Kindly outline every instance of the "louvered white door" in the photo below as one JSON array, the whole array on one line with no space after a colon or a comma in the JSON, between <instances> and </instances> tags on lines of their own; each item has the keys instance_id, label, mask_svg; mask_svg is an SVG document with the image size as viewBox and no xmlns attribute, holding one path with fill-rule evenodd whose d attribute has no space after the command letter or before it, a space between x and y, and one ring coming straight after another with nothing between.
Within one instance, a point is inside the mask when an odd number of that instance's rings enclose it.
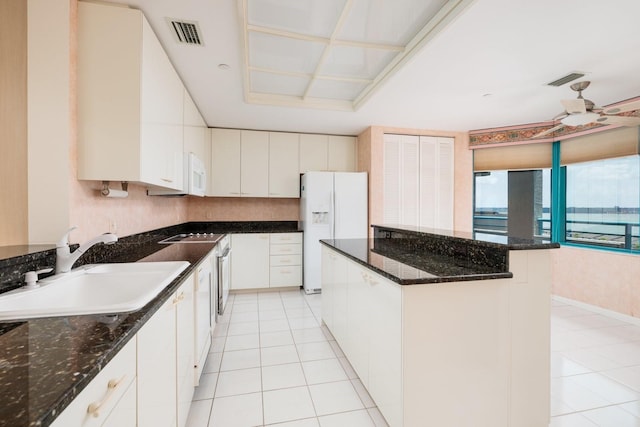
<instances>
[{"instance_id":1,"label":"louvered white door","mask_svg":"<svg viewBox=\"0 0 640 427\"><path fill-rule=\"evenodd\" d=\"M419 216L419 158L418 154L419 148L419 137L415 136L386 134L384 138L384 208L383 215L385 224L417 225Z\"/></svg>"},{"instance_id":2,"label":"louvered white door","mask_svg":"<svg viewBox=\"0 0 640 427\"><path fill-rule=\"evenodd\" d=\"M419 210L420 214L418 226L424 227L453 230L453 138L420 136L420 174L419 181L420 195Z\"/></svg>"}]
</instances>

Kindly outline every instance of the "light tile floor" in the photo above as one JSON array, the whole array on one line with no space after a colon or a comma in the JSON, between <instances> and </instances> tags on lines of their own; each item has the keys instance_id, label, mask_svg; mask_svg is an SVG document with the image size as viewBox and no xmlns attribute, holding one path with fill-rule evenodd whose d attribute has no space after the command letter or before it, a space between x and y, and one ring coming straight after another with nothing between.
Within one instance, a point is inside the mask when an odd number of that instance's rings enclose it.
<instances>
[{"instance_id":1,"label":"light tile floor","mask_svg":"<svg viewBox=\"0 0 640 427\"><path fill-rule=\"evenodd\" d=\"M297 291L231 295L225 315L216 326L213 343L200 385L196 390L186 427L249 427L253 426L330 427L388 426L328 330L321 323L321 295L306 295ZM623 321L554 300L552 304L551 327L551 427L640 427L640 327Z\"/></svg>"},{"instance_id":2,"label":"light tile floor","mask_svg":"<svg viewBox=\"0 0 640 427\"><path fill-rule=\"evenodd\" d=\"M551 427L640 427L640 327L620 320L557 301L552 300L551 330Z\"/></svg>"},{"instance_id":3,"label":"light tile floor","mask_svg":"<svg viewBox=\"0 0 640 427\"><path fill-rule=\"evenodd\" d=\"M245 293L230 296L226 312L216 326L211 350L199 385L196 390L186 427L240 427L263 426L302 427L385 427L386 423L329 331L321 323L321 295L306 295L300 291Z\"/></svg>"}]
</instances>

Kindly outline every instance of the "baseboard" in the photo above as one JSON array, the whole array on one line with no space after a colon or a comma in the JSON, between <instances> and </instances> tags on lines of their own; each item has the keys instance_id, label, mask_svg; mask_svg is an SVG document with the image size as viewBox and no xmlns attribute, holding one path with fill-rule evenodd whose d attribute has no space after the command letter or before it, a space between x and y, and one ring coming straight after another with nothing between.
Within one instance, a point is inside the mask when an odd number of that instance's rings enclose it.
<instances>
[{"instance_id":1,"label":"baseboard","mask_svg":"<svg viewBox=\"0 0 640 427\"><path fill-rule=\"evenodd\" d=\"M564 297L552 295L553 300L578 307L589 311L619 320L632 324L636 326L640 326L640 318L639 318L624 314L611 310L596 306L582 302Z\"/></svg>"}]
</instances>

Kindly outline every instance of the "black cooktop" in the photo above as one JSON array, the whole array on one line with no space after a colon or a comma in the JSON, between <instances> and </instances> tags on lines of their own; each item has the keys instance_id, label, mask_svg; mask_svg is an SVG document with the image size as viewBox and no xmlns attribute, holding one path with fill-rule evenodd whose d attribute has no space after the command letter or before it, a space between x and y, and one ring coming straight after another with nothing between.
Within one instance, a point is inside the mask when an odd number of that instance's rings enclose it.
<instances>
[{"instance_id":1,"label":"black cooktop","mask_svg":"<svg viewBox=\"0 0 640 427\"><path fill-rule=\"evenodd\" d=\"M188 234L179 234L163 240L159 242L164 244L179 243L215 243L219 241L225 234L205 233L190 233Z\"/></svg>"}]
</instances>

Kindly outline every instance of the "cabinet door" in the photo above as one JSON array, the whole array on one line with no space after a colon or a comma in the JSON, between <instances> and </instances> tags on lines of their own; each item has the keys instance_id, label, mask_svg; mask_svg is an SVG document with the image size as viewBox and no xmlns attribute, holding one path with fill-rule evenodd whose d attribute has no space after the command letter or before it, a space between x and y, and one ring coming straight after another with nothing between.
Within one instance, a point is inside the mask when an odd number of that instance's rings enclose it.
<instances>
[{"instance_id":1,"label":"cabinet door","mask_svg":"<svg viewBox=\"0 0 640 427\"><path fill-rule=\"evenodd\" d=\"M183 130L184 148L184 152L188 153L192 152L205 163L207 172L209 174L209 151L207 147L209 144L206 138L207 128L196 106L188 92L184 89L184 126Z\"/></svg>"},{"instance_id":2,"label":"cabinet door","mask_svg":"<svg viewBox=\"0 0 640 427\"><path fill-rule=\"evenodd\" d=\"M333 315L335 293L334 276L335 266L334 266L337 255L330 249L323 245L321 247L321 278L322 296L321 300L322 304L321 315L322 313L322 319L331 332L334 328Z\"/></svg>"},{"instance_id":3,"label":"cabinet door","mask_svg":"<svg viewBox=\"0 0 640 427\"><path fill-rule=\"evenodd\" d=\"M296 198L300 197L299 158L299 147L298 134L290 133L283 133L269 132L269 197Z\"/></svg>"},{"instance_id":4,"label":"cabinet door","mask_svg":"<svg viewBox=\"0 0 640 427\"><path fill-rule=\"evenodd\" d=\"M184 89L181 81L163 49L148 23L143 16L142 26L141 113L141 177L144 182L175 189L183 189L183 105Z\"/></svg>"},{"instance_id":5,"label":"cabinet door","mask_svg":"<svg viewBox=\"0 0 640 427\"><path fill-rule=\"evenodd\" d=\"M369 286L370 274L366 269L348 260L347 271L347 338L342 349L363 383L367 388L369 383L369 343L371 335L370 300L370 291Z\"/></svg>"},{"instance_id":6,"label":"cabinet door","mask_svg":"<svg viewBox=\"0 0 640 427\"><path fill-rule=\"evenodd\" d=\"M351 172L356 171L356 138L347 136L336 136L330 135L328 142L328 171L334 171Z\"/></svg>"},{"instance_id":7,"label":"cabinet door","mask_svg":"<svg viewBox=\"0 0 640 427\"><path fill-rule=\"evenodd\" d=\"M241 187L240 188L241 144L241 131L232 129L211 129L211 155L210 196L235 197L240 197Z\"/></svg>"},{"instance_id":8,"label":"cabinet door","mask_svg":"<svg viewBox=\"0 0 640 427\"><path fill-rule=\"evenodd\" d=\"M143 427L176 426L176 322L174 302L175 295L166 302L140 330L137 335L137 364L138 386L137 394L138 420L137 427Z\"/></svg>"},{"instance_id":9,"label":"cabinet door","mask_svg":"<svg viewBox=\"0 0 640 427\"><path fill-rule=\"evenodd\" d=\"M389 424L395 426L401 426L403 417L402 412L402 328L402 303L401 286L383 278L375 273L370 272L368 284L370 293L369 304L371 314L370 319L371 334L369 344L369 362L368 389L375 402Z\"/></svg>"},{"instance_id":10,"label":"cabinet door","mask_svg":"<svg viewBox=\"0 0 640 427\"><path fill-rule=\"evenodd\" d=\"M333 297L333 323L334 327L331 331L340 346L343 347L347 340L347 315L348 311L347 300L347 282L348 284L347 267L348 262L345 257L338 254L333 251L335 258L333 261L333 280L332 285L334 290L332 291Z\"/></svg>"},{"instance_id":11,"label":"cabinet door","mask_svg":"<svg viewBox=\"0 0 640 427\"><path fill-rule=\"evenodd\" d=\"M119 352L74 399L59 415L51 425L53 427L66 427L70 426L85 427L97 427L109 422L110 418L123 420L122 426L134 426L136 421L135 395L136 383L136 339L134 336ZM133 401L132 405L130 393L130 389L134 389Z\"/></svg>"},{"instance_id":12,"label":"cabinet door","mask_svg":"<svg viewBox=\"0 0 640 427\"><path fill-rule=\"evenodd\" d=\"M269 170L268 166L269 150L269 136L268 132L253 131L243 131L241 133L241 192L242 197L268 197L269 189Z\"/></svg>"},{"instance_id":13,"label":"cabinet door","mask_svg":"<svg viewBox=\"0 0 640 427\"><path fill-rule=\"evenodd\" d=\"M102 425L102 427L111 427L136 426L136 383L131 383L125 393L119 401L113 411L109 415L109 416Z\"/></svg>"},{"instance_id":14,"label":"cabinet door","mask_svg":"<svg viewBox=\"0 0 640 427\"><path fill-rule=\"evenodd\" d=\"M453 186L454 182L453 155L453 138L420 136L420 166L419 170L420 202L419 226L451 230L453 226Z\"/></svg>"},{"instance_id":15,"label":"cabinet door","mask_svg":"<svg viewBox=\"0 0 640 427\"><path fill-rule=\"evenodd\" d=\"M194 392L195 384L195 376L194 372L195 360L195 328L194 295L195 275L191 274L180 287L176 293L175 303L176 313L176 349L177 407L177 427L185 427Z\"/></svg>"},{"instance_id":16,"label":"cabinet door","mask_svg":"<svg viewBox=\"0 0 640 427\"><path fill-rule=\"evenodd\" d=\"M300 134L299 139L299 172L302 174L311 171L328 171L328 151L329 137L325 135Z\"/></svg>"},{"instance_id":17,"label":"cabinet door","mask_svg":"<svg viewBox=\"0 0 640 427\"><path fill-rule=\"evenodd\" d=\"M231 289L235 290L242 289L268 288L270 271L269 262L269 234L263 233L258 233L254 234L233 234L231 237L231 246L232 250L231 259Z\"/></svg>"},{"instance_id":18,"label":"cabinet door","mask_svg":"<svg viewBox=\"0 0 640 427\"><path fill-rule=\"evenodd\" d=\"M384 134L384 157L383 161L384 179L383 187L384 197L383 215L385 223L395 224L418 225L419 193L418 181L419 177L419 138L416 136Z\"/></svg>"}]
</instances>

